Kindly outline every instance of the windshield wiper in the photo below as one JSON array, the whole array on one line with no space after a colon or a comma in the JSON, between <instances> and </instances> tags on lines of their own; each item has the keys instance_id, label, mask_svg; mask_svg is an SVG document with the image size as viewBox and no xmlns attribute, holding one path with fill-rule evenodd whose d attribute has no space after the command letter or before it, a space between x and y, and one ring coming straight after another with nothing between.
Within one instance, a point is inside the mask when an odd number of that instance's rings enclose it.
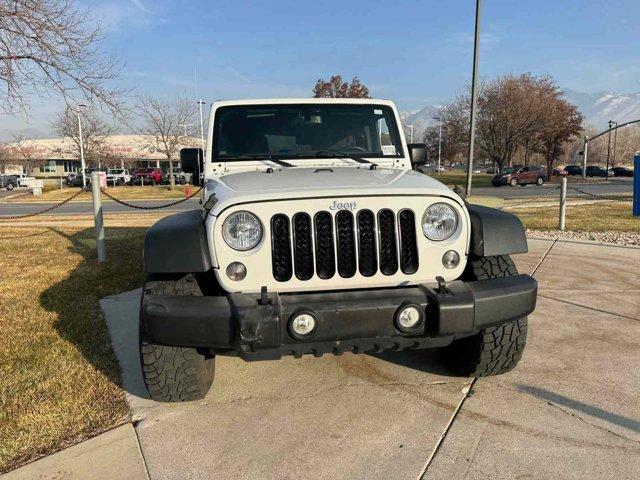
<instances>
[{"instance_id":1,"label":"windshield wiper","mask_svg":"<svg viewBox=\"0 0 640 480\"><path fill-rule=\"evenodd\" d=\"M319 151L314 154L319 157L340 158L347 158L357 162L361 164L369 164L371 169L376 169L378 165L366 159L355 155L344 152L329 151L323 150Z\"/></svg>"},{"instance_id":2,"label":"windshield wiper","mask_svg":"<svg viewBox=\"0 0 640 480\"><path fill-rule=\"evenodd\" d=\"M273 162L280 166L285 167L295 167L296 165L286 162L270 154L245 154L234 156L235 155L224 156L220 156L226 160L241 160L245 159L258 160L264 160Z\"/></svg>"}]
</instances>

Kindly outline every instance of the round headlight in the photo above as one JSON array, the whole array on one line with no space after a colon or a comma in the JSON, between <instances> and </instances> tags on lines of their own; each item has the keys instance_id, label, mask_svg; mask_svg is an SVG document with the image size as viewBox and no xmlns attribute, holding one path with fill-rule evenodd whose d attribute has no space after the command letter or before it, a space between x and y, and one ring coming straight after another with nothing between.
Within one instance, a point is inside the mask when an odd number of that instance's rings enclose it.
<instances>
[{"instance_id":1,"label":"round headlight","mask_svg":"<svg viewBox=\"0 0 640 480\"><path fill-rule=\"evenodd\" d=\"M458 223L458 217L456 212L453 207L445 203L434 203L427 208L422 218L422 227L424 235L430 240L441 241L451 237L456 230Z\"/></svg>"},{"instance_id":2,"label":"round headlight","mask_svg":"<svg viewBox=\"0 0 640 480\"><path fill-rule=\"evenodd\" d=\"M246 211L238 211L226 218L222 227L224 241L232 248L236 250L243 251L249 250L255 247L259 243L262 238L263 232L263 228L259 219L251 213Z\"/></svg>"}]
</instances>

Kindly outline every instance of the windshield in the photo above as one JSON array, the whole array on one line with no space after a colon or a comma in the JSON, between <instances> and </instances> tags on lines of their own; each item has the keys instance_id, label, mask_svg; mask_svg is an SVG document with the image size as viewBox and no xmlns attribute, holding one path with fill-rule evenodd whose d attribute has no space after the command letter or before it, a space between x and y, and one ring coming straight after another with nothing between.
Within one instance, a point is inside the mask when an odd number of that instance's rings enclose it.
<instances>
[{"instance_id":1,"label":"windshield","mask_svg":"<svg viewBox=\"0 0 640 480\"><path fill-rule=\"evenodd\" d=\"M291 158L324 158L347 155L378 158L402 156L402 148L394 114L390 107L379 105L353 105L339 104L317 105L282 105L231 106L219 108L216 112L213 145L213 161L225 161L270 158L286 159Z\"/></svg>"},{"instance_id":2,"label":"windshield","mask_svg":"<svg viewBox=\"0 0 640 480\"><path fill-rule=\"evenodd\" d=\"M512 167L508 167L503 169L502 174L512 174L516 172L517 170L516 168Z\"/></svg>"}]
</instances>

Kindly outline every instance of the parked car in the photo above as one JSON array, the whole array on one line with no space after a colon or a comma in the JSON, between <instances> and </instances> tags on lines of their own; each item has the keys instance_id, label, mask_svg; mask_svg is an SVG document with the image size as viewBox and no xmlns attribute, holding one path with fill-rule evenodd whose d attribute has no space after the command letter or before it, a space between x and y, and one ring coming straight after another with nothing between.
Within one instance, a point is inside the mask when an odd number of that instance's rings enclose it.
<instances>
[{"instance_id":1,"label":"parked car","mask_svg":"<svg viewBox=\"0 0 640 480\"><path fill-rule=\"evenodd\" d=\"M635 170L624 167L615 167L611 169L616 177L633 177L634 175L634 171Z\"/></svg>"},{"instance_id":2,"label":"parked car","mask_svg":"<svg viewBox=\"0 0 640 480\"><path fill-rule=\"evenodd\" d=\"M587 166L586 168L586 172L585 172L587 177L606 177L608 172L604 169L598 166Z\"/></svg>"},{"instance_id":3,"label":"parked car","mask_svg":"<svg viewBox=\"0 0 640 480\"><path fill-rule=\"evenodd\" d=\"M536 184L540 186L544 184L548 179L545 169L541 166L537 165L526 166L516 165L516 166L505 168L502 173L496 174L492 179L492 185L496 187L504 185L509 185L513 187L520 185L523 186L529 184Z\"/></svg>"},{"instance_id":4,"label":"parked car","mask_svg":"<svg viewBox=\"0 0 640 480\"><path fill-rule=\"evenodd\" d=\"M152 184L154 185L162 183L162 171L157 168L138 168L131 176L130 183L134 185L141 184Z\"/></svg>"},{"instance_id":5,"label":"parked car","mask_svg":"<svg viewBox=\"0 0 640 480\"><path fill-rule=\"evenodd\" d=\"M7 190L13 190L18 184L18 176L16 175L0 175L0 188L4 188Z\"/></svg>"},{"instance_id":6,"label":"parked car","mask_svg":"<svg viewBox=\"0 0 640 480\"><path fill-rule=\"evenodd\" d=\"M557 176L564 177L569 175L569 174L565 169L560 167L553 168L552 175Z\"/></svg>"},{"instance_id":7,"label":"parked car","mask_svg":"<svg viewBox=\"0 0 640 480\"><path fill-rule=\"evenodd\" d=\"M173 170L174 180L176 184L183 185L187 183L191 183L191 174L182 171L181 167L174 167ZM170 178L169 171L163 172L162 183L168 185L170 182Z\"/></svg>"},{"instance_id":8,"label":"parked car","mask_svg":"<svg viewBox=\"0 0 640 480\"><path fill-rule=\"evenodd\" d=\"M127 184L131 182L131 176L128 170L123 168L116 168L114 169L108 169L106 179L107 181L107 185L122 185Z\"/></svg>"},{"instance_id":9,"label":"parked car","mask_svg":"<svg viewBox=\"0 0 640 480\"><path fill-rule=\"evenodd\" d=\"M564 167L564 169L567 173L569 175L582 175L582 169L580 166L574 165L569 165Z\"/></svg>"}]
</instances>

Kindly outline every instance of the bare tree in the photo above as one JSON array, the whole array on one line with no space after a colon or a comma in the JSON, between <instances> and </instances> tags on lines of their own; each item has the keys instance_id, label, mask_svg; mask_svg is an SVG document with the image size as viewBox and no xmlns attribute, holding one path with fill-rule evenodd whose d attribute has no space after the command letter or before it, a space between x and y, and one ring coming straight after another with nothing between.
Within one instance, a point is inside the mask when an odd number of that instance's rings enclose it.
<instances>
[{"instance_id":1,"label":"bare tree","mask_svg":"<svg viewBox=\"0 0 640 480\"><path fill-rule=\"evenodd\" d=\"M31 173L37 164L41 164L42 160L37 157L35 146L22 135L13 135L13 142L10 148L11 156L14 163L22 165L24 173Z\"/></svg>"},{"instance_id":2,"label":"bare tree","mask_svg":"<svg viewBox=\"0 0 640 480\"><path fill-rule=\"evenodd\" d=\"M555 101L547 105L547 114L543 125L538 134L537 150L543 157L546 163L548 176L551 176L555 162L564 154L564 148L566 143L578 136L582 129L583 117L576 107L565 100L557 97Z\"/></svg>"},{"instance_id":3,"label":"bare tree","mask_svg":"<svg viewBox=\"0 0 640 480\"><path fill-rule=\"evenodd\" d=\"M174 189L175 181L173 173L173 160L179 156L179 148L188 144L189 139L186 134L183 127L192 122L195 112L193 102L186 98L154 98L147 95L139 98L138 110L142 126L140 133L148 139L147 146L161 152L169 162L169 170L170 188Z\"/></svg>"},{"instance_id":4,"label":"bare tree","mask_svg":"<svg viewBox=\"0 0 640 480\"><path fill-rule=\"evenodd\" d=\"M0 81L5 85L0 94L1 109L8 113L27 109L29 95L47 96L53 93L61 94L68 104L73 103L72 98L82 98L89 102L98 102L117 113L122 107L119 97L124 92L105 85L119 75L121 67L116 60L100 51L102 31L100 25L91 18L88 11L77 8L74 0L5 0L0 3Z\"/></svg>"},{"instance_id":5,"label":"bare tree","mask_svg":"<svg viewBox=\"0 0 640 480\"><path fill-rule=\"evenodd\" d=\"M350 83L344 82L341 75L333 75L328 82L322 79L318 79L314 88L313 93L314 98L371 98L367 87L361 83L357 76L352 79Z\"/></svg>"},{"instance_id":6,"label":"bare tree","mask_svg":"<svg viewBox=\"0 0 640 480\"><path fill-rule=\"evenodd\" d=\"M80 113L82 124L82 138L85 161L86 165L102 166L103 164L108 165L112 164L114 160L112 153L106 142L106 138L113 133L113 128L92 109L89 110L83 109ZM52 124L53 131L60 137L71 139L71 146L68 151L60 152L72 155L76 158L80 158L80 138L78 126L78 115L77 110L67 106L55 119Z\"/></svg>"}]
</instances>

